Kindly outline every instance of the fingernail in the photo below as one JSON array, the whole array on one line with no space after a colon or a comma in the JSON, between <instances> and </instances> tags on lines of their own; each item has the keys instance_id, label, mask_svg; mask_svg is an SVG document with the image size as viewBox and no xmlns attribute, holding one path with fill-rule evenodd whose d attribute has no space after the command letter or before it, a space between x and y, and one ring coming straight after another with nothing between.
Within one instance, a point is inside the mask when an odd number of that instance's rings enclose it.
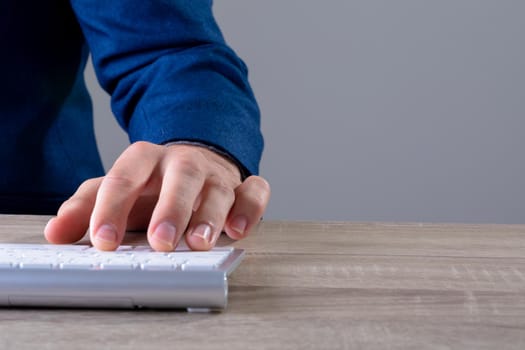
<instances>
[{"instance_id":1,"label":"fingernail","mask_svg":"<svg viewBox=\"0 0 525 350\"><path fill-rule=\"evenodd\" d=\"M212 230L210 225L206 224L200 224L192 231L191 235L197 237L199 237L204 240L210 243L211 243L211 236Z\"/></svg>"},{"instance_id":2,"label":"fingernail","mask_svg":"<svg viewBox=\"0 0 525 350\"><path fill-rule=\"evenodd\" d=\"M102 242L106 242L115 243L117 240L117 233L114 227L111 225L105 224L107 225L102 225L97 231L95 237L95 239Z\"/></svg>"},{"instance_id":3,"label":"fingernail","mask_svg":"<svg viewBox=\"0 0 525 350\"><path fill-rule=\"evenodd\" d=\"M245 217L241 215L237 216L232 220L231 225L230 225L233 230L240 234L244 234L245 231L247 226L247 221L246 217Z\"/></svg>"},{"instance_id":4,"label":"fingernail","mask_svg":"<svg viewBox=\"0 0 525 350\"><path fill-rule=\"evenodd\" d=\"M162 222L164 223L159 224L155 230L153 234L153 238L161 244L168 245L172 250L175 244L176 229L173 224L166 222Z\"/></svg>"}]
</instances>

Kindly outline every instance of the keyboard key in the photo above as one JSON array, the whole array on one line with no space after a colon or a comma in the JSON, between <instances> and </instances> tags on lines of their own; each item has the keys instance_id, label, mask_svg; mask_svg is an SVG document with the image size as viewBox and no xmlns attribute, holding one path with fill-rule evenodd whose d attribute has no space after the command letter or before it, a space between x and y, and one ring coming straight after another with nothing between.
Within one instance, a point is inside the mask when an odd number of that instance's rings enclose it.
<instances>
[{"instance_id":1,"label":"keyboard key","mask_svg":"<svg viewBox=\"0 0 525 350\"><path fill-rule=\"evenodd\" d=\"M144 263L140 265L140 269L143 270L174 270L178 268L178 266L174 264L172 265L168 265L164 263L160 264L152 263Z\"/></svg>"},{"instance_id":2,"label":"keyboard key","mask_svg":"<svg viewBox=\"0 0 525 350\"><path fill-rule=\"evenodd\" d=\"M16 250L44 251L81 251L86 250L89 246L84 245L56 244L58 245L52 244L21 244L7 243L5 244L1 244L0 249L1 250L13 251Z\"/></svg>"},{"instance_id":3,"label":"keyboard key","mask_svg":"<svg viewBox=\"0 0 525 350\"><path fill-rule=\"evenodd\" d=\"M0 244L0 268L41 269L85 269L108 270L131 270L135 269L148 270L172 270L179 269L184 271L199 270L211 270L217 268L228 256L233 248L229 247L223 248L216 248L206 252L190 251L186 246L169 253L153 251L150 246L121 246L116 251L110 252L100 251L93 247L85 245L13 244Z\"/></svg>"},{"instance_id":4,"label":"keyboard key","mask_svg":"<svg viewBox=\"0 0 525 350\"><path fill-rule=\"evenodd\" d=\"M130 263L116 263L108 262L106 263L102 263L99 267L101 268L99 269L110 270L131 270L135 269L135 265Z\"/></svg>"},{"instance_id":5,"label":"keyboard key","mask_svg":"<svg viewBox=\"0 0 525 350\"><path fill-rule=\"evenodd\" d=\"M184 247L168 253L154 251L148 246L122 246L114 252L99 251L87 245L0 244L0 279L7 283L0 286L0 304L14 306L21 305L26 306L109 307L121 307L124 299L126 307L179 308L185 304L193 310L219 309L225 306L227 276L243 257L243 251L220 248L205 252L192 251ZM11 296L13 291L28 292L31 296ZM231 264L223 264L226 258ZM207 281L204 286L203 279ZM47 295L52 291L53 295Z\"/></svg>"},{"instance_id":6,"label":"keyboard key","mask_svg":"<svg viewBox=\"0 0 525 350\"><path fill-rule=\"evenodd\" d=\"M30 263L22 262L19 264L19 268L22 269L49 269L53 268L53 264L49 263Z\"/></svg>"},{"instance_id":7,"label":"keyboard key","mask_svg":"<svg viewBox=\"0 0 525 350\"><path fill-rule=\"evenodd\" d=\"M60 265L59 263L59 268L62 269L67 270L71 269L88 270L93 268L93 264L89 263L61 263Z\"/></svg>"}]
</instances>

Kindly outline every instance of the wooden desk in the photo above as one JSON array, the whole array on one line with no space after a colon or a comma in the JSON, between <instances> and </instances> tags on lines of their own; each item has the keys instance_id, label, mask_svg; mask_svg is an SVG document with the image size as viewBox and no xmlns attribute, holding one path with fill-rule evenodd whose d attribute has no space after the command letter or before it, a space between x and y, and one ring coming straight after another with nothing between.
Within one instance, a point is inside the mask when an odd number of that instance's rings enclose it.
<instances>
[{"instance_id":1,"label":"wooden desk","mask_svg":"<svg viewBox=\"0 0 525 350\"><path fill-rule=\"evenodd\" d=\"M183 312L160 311L35 310L0 309L0 348L129 349L133 348L166 349L418 349L525 349L525 225L465 225L263 222L255 235L233 244L248 251L247 257L232 277L228 310L218 314L190 314ZM0 240L4 242L43 242L42 231L47 218L0 216Z\"/></svg>"}]
</instances>

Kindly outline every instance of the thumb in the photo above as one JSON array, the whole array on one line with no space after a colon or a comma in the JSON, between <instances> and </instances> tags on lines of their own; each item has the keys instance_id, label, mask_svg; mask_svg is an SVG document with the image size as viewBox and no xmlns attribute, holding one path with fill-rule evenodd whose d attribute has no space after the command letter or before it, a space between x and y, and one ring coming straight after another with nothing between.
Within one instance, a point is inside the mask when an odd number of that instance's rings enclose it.
<instances>
[{"instance_id":1,"label":"thumb","mask_svg":"<svg viewBox=\"0 0 525 350\"><path fill-rule=\"evenodd\" d=\"M44 231L44 235L50 243L59 244L66 244L73 243L81 239L86 233L89 227L90 216L93 210L98 189L103 177L86 180L78 189L73 196L62 204L58 211L57 216L51 219L47 224Z\"/></svg>"}]
</instances>

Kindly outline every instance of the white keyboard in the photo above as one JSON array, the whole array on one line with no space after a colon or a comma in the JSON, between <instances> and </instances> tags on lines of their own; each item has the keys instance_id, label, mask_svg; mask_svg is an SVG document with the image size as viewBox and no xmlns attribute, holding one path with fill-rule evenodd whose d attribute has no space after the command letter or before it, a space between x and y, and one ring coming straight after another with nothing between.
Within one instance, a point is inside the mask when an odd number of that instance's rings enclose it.
<instances>
[{"instance_id":1,"label":"white keyboard","mask_svg":"<svg viewBox=\"0 0 525 350\"><path fill-rule=\"evenodd\" d=\"M211 270L216 269L223 263L233 250L233 248L218 248L205 252L192 251L183 247L171 253L154 252L149 246L120 246L115 252L106 252L100 251L93 247L86 245L8 244L0 244L0 269L12 268L17 269L91 269L98 270L102 269L129 270L137 269L146 270Z\"/></svg>"},{"instance_id":2,"label":"white keyboard","mask_svg":"<svg viewBox=\"0 0 525 350\"><path fill-rule=\"evenodd\" d=\"M244 255L244 251L230 247L218 247L206 252L191 251L183 245L173 252L166 253L153 251L149 246L122 246L113 252L103 252L87 245L11 244L0 244L0 306L45 307L146 308L187 308L191 310L205 310L222 309L226 307L228 290L227 277L238 266Z\"/></svg>"}]
</instances>

